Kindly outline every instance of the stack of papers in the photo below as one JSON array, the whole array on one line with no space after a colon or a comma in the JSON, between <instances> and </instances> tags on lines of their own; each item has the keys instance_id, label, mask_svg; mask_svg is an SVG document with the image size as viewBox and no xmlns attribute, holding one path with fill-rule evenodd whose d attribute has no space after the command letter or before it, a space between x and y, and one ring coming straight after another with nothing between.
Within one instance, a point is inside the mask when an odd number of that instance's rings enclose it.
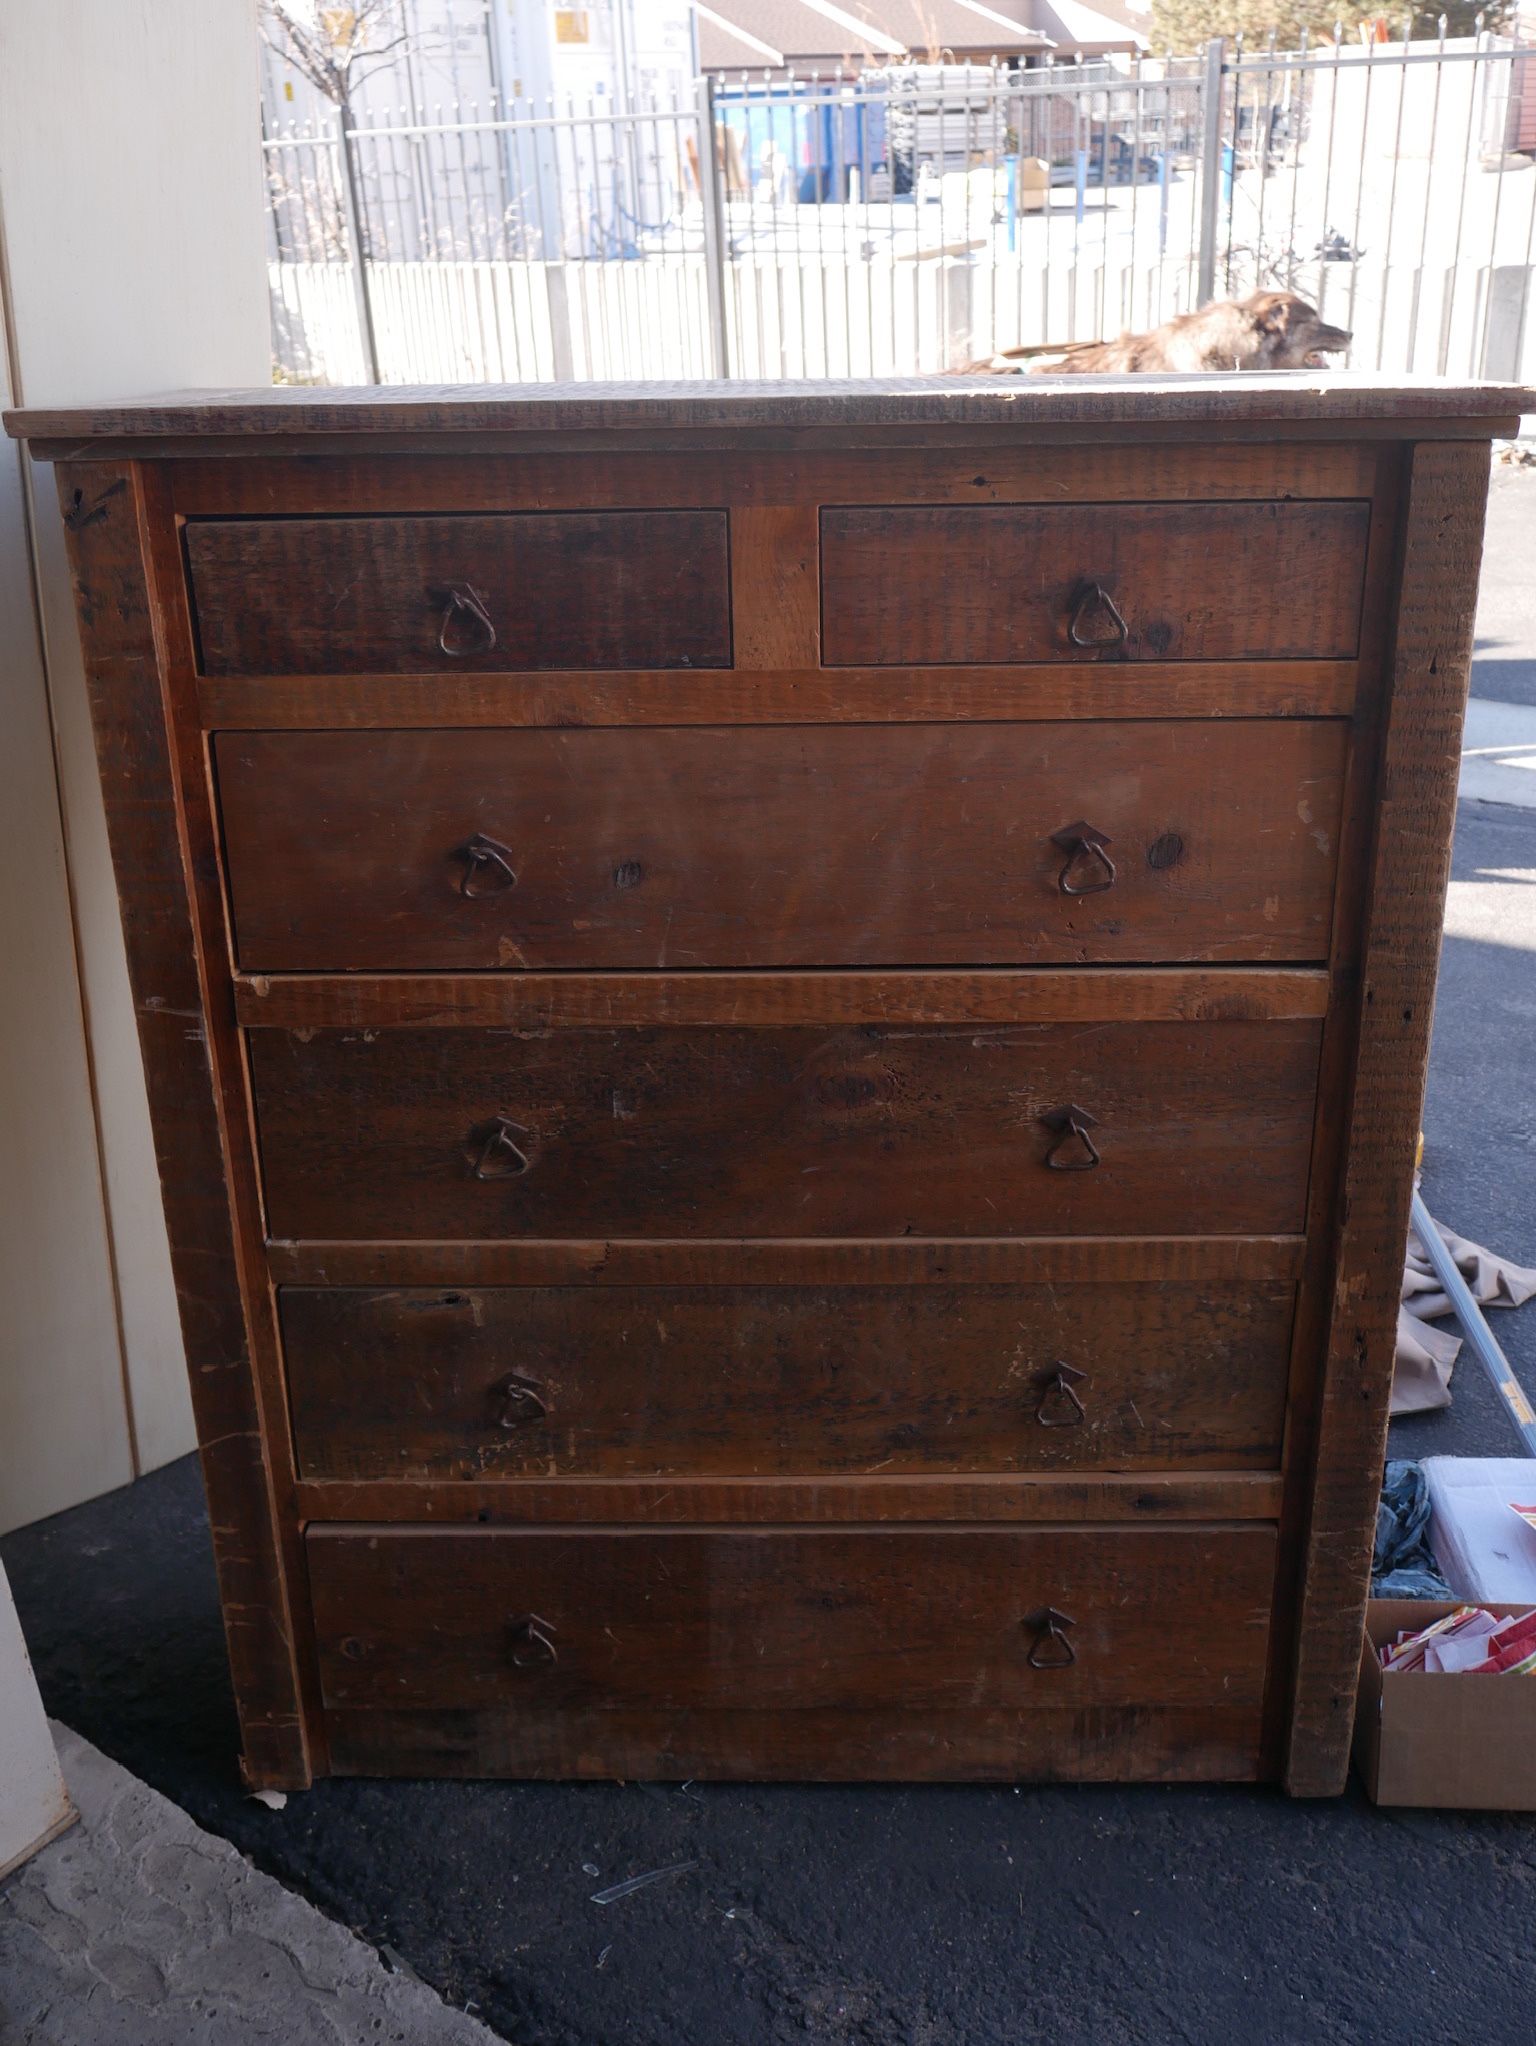
<instances>
[{"instance_id":1,"label":"stack of papers","mask_svg":"<svg viewBox=\"0 0 1536 2046\"><path fill-rule=\"evenodd\" d=\"M1478 1606L1462 1605L1417 1632L1402 1631L1394 1642L1378 1650L1383 1672L1536 1674L1536 1611L1502 1620Z\"/></svg>"}]
</instances>

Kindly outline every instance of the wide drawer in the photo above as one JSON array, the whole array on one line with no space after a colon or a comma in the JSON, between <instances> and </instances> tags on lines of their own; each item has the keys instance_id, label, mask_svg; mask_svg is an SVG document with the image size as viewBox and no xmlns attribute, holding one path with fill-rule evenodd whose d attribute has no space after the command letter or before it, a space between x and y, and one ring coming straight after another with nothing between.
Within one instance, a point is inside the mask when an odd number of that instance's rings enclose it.
<instances>
[{"instance_id":1,"label":"wide drawer","mask_svg":"<svg viewBox=\"0 0 1536 2046\"><path fill-rule=\"evenodd\" d=\"M653 729L227 732L216 737L217 773L239 961L247 970L593 968L1317 959L1327 954L1347 732L1342 721L1223 721Z\"/></svg>"},{"instance_id":2,"label":"wide drawer","mask_svg":"<svg viewBox=\"0 0 1536 2046\"><path fill-rule=\"evenodd\" d=\"M823 660L828 665L929 665L1111 660L1207 661L1274 658L1352 659L1358 647L1369 507L1363 500L1138 505L826 507L821 514Z\"/></svg>"},{"instance_id":3,"label":"wide drawer","mask_svg":"<svg viewBox=\"0 0 1536 2046\"><path fill-rule=\"evenodd\" d=\"M1226 1705L1260 1709L1276 1548L1273 1528L1255 1524L1174 1528L628 1530L568 1532L312 1525L306 1545L323 1702L331 1708L647 1708L667 1710L964 1709Z\"/></svg>"},{"instance_id":4,"label":"wide drawer","mask_svg":"<svg viewBox=\"0 0 1536 2046\"><path fill-rule=\"evenodd\" d=\"M287 1238L467 1239L527 1236L1004 1236L1018 1234L1260 1234L1302 1229L1321 1023L1307 1021L771 1027L634 1026L520 1031L481 1028L253 1031L249 1039L270 1234Z\"/></svg>"},{"instance_id":5,"label":"wide drawer","mask_svg":"<svg viewBox=\"0 0 1536 2046\"><path fill-rule=\"evenodd\" d=\"M722 667L731 664L727 517L723 510L301 518L191 521L185 528L186 557L202 670L212 676L434 671Z\"/></svg>"},{"instance_id":6,"label":"wide drawer","mask_svg":"<svg viewBox=\"0 0 1536 2046\"><path fill-rule=\"evenodd\" d=\"M531 1476L794 1475L1277 1468L1281 1446L1294 1287L1278 1281L1231 1289L1156 1281L1057 1285L500 1286L471 1288L282 1288L279 1301L298 1468L302 1478L476 1479Z\"/></svg>"}]
</instances>

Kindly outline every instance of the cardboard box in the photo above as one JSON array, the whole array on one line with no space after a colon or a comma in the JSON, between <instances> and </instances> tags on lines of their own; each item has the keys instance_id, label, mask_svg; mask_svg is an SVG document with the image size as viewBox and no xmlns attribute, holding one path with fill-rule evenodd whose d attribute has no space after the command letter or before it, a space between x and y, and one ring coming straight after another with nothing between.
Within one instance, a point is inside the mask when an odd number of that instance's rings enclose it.
<instances>
[{"instance_id":1,"label":"cardboard box","mask_svg":"<svg viewBox=\"0 0 1536 2046\"><path fill-rule=\"evenodd\" d=\"M1353 1757L1367 1793L1376 1804L1504 1811L1536 1810L1536 1678L1489 1674L1383 1673L1375 1651L1405 1630L1416 1630L1455 1610L1455 1605L1423 1600L1371 1600L1368 1606L1357 1706ZM1500 1619L1531 1611L1530 1603L1479 1602Z\"/></svg>"},{"instance_id":2,"label":"cardboard box","mask_svg":"<svg viewBox=\"0 0 1536 2046\"><path fill-rule=\"evenodd\" d=\"M1045 210L1050 204L1050 164L1045 158L1023 157L1018 161L1017 176L1017 209L1019 213Z\"/></svg>"}]
</instances>

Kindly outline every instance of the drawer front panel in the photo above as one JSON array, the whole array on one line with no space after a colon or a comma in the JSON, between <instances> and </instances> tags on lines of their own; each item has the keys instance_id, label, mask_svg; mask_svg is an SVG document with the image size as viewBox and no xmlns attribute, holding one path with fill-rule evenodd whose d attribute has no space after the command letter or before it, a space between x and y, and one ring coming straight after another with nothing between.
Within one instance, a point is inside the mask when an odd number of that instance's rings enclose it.
<instances>
[{"instance_id":1,"label":"drawer front panel","mask_svg":"<svg viewBox=\"0 0 1536 2046\"><path fill-rule=\"evenodd\" d=\"M821 515L823 658L827 665L923 665L1136 660L1349 659L1358 649L1369 505L1361 500L1209 505L829 507Z\"/></svg>"},{"instance_id":2,"label":"drawer front panel","mask_svg":"<svg viewBox=\"0 0 1536 2046\"><path fill-rule=\"evenodd\" d=\"M1227 721L712 729L236 732L217 736L216 759L239 958L248 970L595 968L1319 959L1327 953L1347 732L1342 721Z\"/></svg>"},{"instance_id":3,"label":"drawer front panel","mask_svg":"<svg viewBox=\"0 0 1536 2046\"><path fill-rule=\"evenodd\" d=\"M299 1469L304 1478L476 1479L525 1476L816 1475L1277 1467L1281 1442L1294 1289L1278 1282L1232 1293L1156 1282L1069 1286L613 1286L282 1290L279 1300Z\"/></svg>"},{"instance_id":4,"label":"drawer front panel","mask_svg":"<svg viewBox=\"0 0 1536 2046\"><path fill-rule=\"evenodd\" d=\"M323 1698L328 1707L492 1709L518 1699L530 1706L690 1709L901 1708L914 1710L1243 1703L1260 1707L1275 1556L1274 1530L1264 1525L1146 1529L699 1530L572 1532L421 1529L339 1525L312 1527L307 1541Z\"/></svg>"},{"instance_id":5,"label":"drawer front panel","mask_svg":"<svg viewBox=\"0 0 1536 2046\"><path fill-rule=\"evenodd\" d=\"M727 517L721 510L216 521L194 521L185 528L186 553L203 673L213 676L508 670L722 667L731 664Z\"/></svg>"},{"instance_id":6,"label":"drawer front panel","mask_svg":"<svg viewBox=\"0 0 1536 2046\"><path fill-rule=\"evenodd\" d=\"M271 1235L287 1238L455 1239L581 1236L1004 1236L1020 1234L1266 1234L1301 1230L1321 1024L1309 1021L809 1028L628 1027L547 1032L482 1029L254 1031L249 1038Z\"/></svg>"}]
</instances>

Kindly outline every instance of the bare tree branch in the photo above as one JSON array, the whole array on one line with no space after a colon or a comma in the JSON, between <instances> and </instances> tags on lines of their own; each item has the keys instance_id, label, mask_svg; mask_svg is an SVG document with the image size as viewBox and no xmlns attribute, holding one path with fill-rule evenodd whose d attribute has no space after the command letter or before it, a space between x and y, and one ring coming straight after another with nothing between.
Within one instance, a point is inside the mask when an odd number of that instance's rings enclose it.
<instances>
[{"instance_id":1,"label":"bare tree branch","mask_svg":"<svg viewBox=\"0 0 1536 2046\"><path fill-rule=\"evenodd\" d=\"M358 0L352 6L320 5L312 21L299 18L287 0L261 0L261 30L266 43L337 107L347 107L364 78L388 63L397 52L419 43L406 28L397 0Z\"/></svg>"}]
</instances>

